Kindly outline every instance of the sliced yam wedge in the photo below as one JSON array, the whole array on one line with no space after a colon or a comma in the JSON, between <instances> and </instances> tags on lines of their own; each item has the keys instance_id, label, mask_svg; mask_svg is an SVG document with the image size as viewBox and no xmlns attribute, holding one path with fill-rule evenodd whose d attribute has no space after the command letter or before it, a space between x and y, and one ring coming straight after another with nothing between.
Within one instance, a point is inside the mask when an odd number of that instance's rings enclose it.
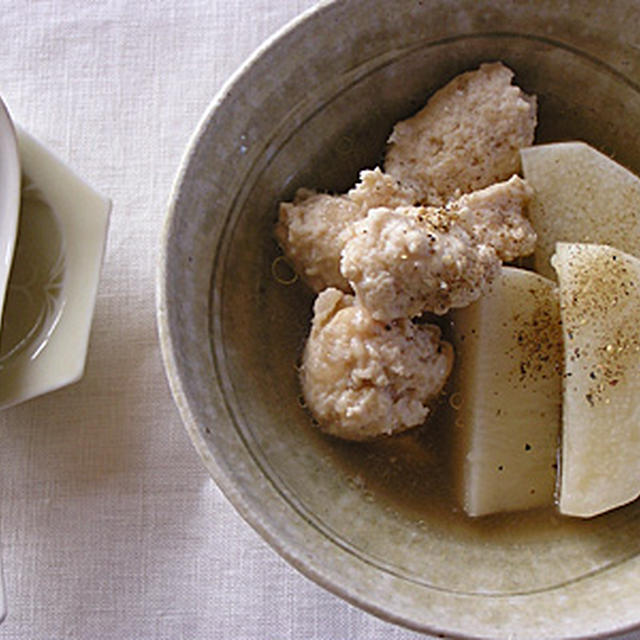
<instances>
[{"instance_id":1,"label":"sliced yam wedge","mask_svg":"<svg viewBox=\"0 0 640 640\"><path fill-rule=\"evenodd\" d=\"M640 260L612 247L599 245L558 243L552 263L558 274L565 349L565 381L563 413L562 457L559 490L559 508L562 513L573 516L590 517L632 501L640 494Z\"/></svg>"},{"instance_id":2,"label":"sliced yam wedge","mask_svg":"<svg viewBox=\"0 0 640 640\"><path fill-rule=\"evenodd\" d=\"M504 266L489 293L470 306L453 313L454 343L458 365L451 400L455 415L454 467L458 475L456 484L459 501L468 515L477 516L505 511L523 510L553 504L556 478L562 383L562 337L556 287L555 283L533 272Z\"/></svg>"},{"instance_id":3,"label":"sliced yam wedge","mask_svg":"<svg viewBox=\"0 0 640 640\"><path fill-rule=\"evenodd\" d=\"M536 271L550 278L556 277L549 262L558 241L609 244L634 255L640 255L640 179L615 161L583 142L565 142L528 147L520 150L523 174L536 193L529 207L529 217L538 235L538 244L534 256Z\"/></svg>"}]
</instances>

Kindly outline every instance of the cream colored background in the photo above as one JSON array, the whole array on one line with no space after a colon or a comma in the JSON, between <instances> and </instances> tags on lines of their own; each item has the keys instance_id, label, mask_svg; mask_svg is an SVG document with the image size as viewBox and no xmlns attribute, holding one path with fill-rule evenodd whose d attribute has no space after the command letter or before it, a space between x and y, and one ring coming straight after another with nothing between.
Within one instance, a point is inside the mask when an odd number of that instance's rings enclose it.
<instances>
[{"instance_id":1,"label":"cream colored background","mask_svg":"<svg viewBox=\"0 0 640 640\"><path fill-rule=\"evenodd\" d=\"M246 57L272 33L313 4L310 0L115 0L107 3L79 0L3 1L0 10L0 90L15 119L115 203L85 378L78 384L0 414L0 532L10 615L0 629L1 639L113 638L188 639L402 639L415 636L352 608L293 571L242 521L206 474L177 416L165 380L155 331L154 284L159 235L172 182L187 141L212 97Z\"/></svg>"}]
</instances>

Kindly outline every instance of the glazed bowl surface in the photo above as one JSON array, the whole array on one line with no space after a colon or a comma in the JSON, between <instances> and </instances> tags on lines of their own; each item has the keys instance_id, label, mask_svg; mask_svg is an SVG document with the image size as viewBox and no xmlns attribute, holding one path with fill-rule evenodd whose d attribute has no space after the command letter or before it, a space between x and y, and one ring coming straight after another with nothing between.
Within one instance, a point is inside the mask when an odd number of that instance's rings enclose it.
<instances>
[{"instance_id":1,"label":"glazed bowl surface","mask_svg":"<svg viewBox=\"0 0 640 640\"><path fill-rule=\"evenodd\" d=\"M342 443L319 434L301 403L296 369L310 320L313 295L288 272L272 235L279 201L291 198L299 186L342 192L354 184L360 169L379 165L392 124L416 111L436 89L458 73L498 59L514 69L518 85L539 97L537 141L582 139L640 174L640 33L635 27L640 9L635 3L440 0L342 1L320 3L270 40L233 77L211 103L191 141L178 172L163 233L157 290L159 332L169 382L186 428L210 473L239 512L272 546L303 573L340 596L385 619L430 633L469 638L587 638L623 632L640 624L640 503L585 521L561 518L551 511L468 520L451 504L445 448L446 427L436 425L379 444Z\"/></svg>"}]
</instances>

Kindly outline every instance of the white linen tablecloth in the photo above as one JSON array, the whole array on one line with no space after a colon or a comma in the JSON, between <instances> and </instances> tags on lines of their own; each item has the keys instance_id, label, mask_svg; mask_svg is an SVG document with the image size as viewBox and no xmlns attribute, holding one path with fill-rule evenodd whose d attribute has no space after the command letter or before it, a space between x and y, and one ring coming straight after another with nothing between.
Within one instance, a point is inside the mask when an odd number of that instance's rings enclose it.
<instances>
[{"instance_id":1,"label":"white linen tablecloth","mask_svg":"<svg viewBox=\"0 0 640 640\"><path fill-rule=\"evenodd\" d=\"M111 224L85 377L80 383L0 413L0 529L9 614L0 629L1 639L113 638L178 639L274 639L397 640L422 636L387 624L342 602L290 568L235 512L206 473L177 415L165 380L156 333L154 309L154 284L160 232L173 179L187 141L214 94L252 51L281 26L314 4L311 0L4 0L0 9L0 91L15 119L102 193L114 200Z\"/></svg>"},{"instance_id":2,"label":"white linen tablecloth","mask_svg":"<svg viewBox=\"0 0 640 640\"><path fill-rule=\"evenodd\" d=\"M0 414L0 533L9 615L0 628L0 639L41 640L63 639L400 640L427 638L381 621L343 602L294 571L239 517L208 476L179 419L166 384L156 333L154 305L155 272L161 229L172 182L191 133L217 90L256 47L283 25L313 5L310 0L5 0L0 6L0 91L15 119L97 189L112 199L114 204L86 371L83 381Z\"/></svg>"}]
</instances>

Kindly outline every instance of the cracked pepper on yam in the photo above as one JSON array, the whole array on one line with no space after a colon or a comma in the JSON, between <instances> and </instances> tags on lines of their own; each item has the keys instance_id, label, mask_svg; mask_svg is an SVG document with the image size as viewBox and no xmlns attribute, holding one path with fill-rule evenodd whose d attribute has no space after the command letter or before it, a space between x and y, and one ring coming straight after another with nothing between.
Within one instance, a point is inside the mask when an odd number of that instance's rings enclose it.
<instances>
[{"instance_id":1,"label":"cracked pepper on yam","mask_svg":"<svg viewBox=\"0 0 640 640\"><path fill-rule=\"evenodd\" d=\"M362 170L359 183L345 194L325 194L301 188L292 202L281 203L275 236L297 273L319 296L315 304L312 328L305 346L301 376L305 404L323 431L339 437L359 440L397 433L423 423L450 373L453 361L453 348L441 338L438 326L411 321L424 312L445 313L450 308L463 306L478 298L497 274L503 261L532 253L536 237L524 214L531 194L525 182L515 175L520 167L519 148L532 143L536 121L536 101L511 83L513 72L499 62L460 75L434 94L422 111L395 126L389 140L383 169Z\"/></svg>"}]
</instances>

